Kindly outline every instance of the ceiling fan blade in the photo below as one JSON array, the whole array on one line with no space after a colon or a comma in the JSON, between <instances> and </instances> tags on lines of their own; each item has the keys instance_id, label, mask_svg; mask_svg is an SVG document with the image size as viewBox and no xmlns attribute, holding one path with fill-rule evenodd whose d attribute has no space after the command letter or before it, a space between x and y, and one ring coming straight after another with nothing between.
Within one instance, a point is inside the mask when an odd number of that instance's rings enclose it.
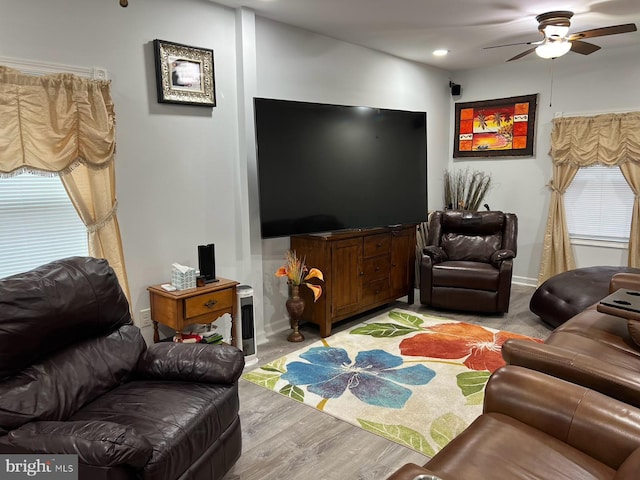
<instances>
[{"instance_id":1,"label":"ceiling fan blade","mask_svg":"<svg viewBox=\"0 0 640 480\"><path fill-rule=\"evenodd\" d=\"M569 35L568 40L570 41L577 40L585 38L591 38L603 36L619 34L632 32L637 31L637 27L633 22L628 24L624 24L613 26L598 28L579 32Z\"/></svg>"},{"instance_id":2,"label":"ceiling fan blade","mask_svg":"<svg viewBox=\"0 0 640 480\"><path fill-rule=\"evenodd\" d=\"M571 51L577 53L581 54L586 55L590 54L600 49L601 47L590 43L578 40L571 41Z\"/></svg>"},{"instance_id":3,"label":"ceiling fan blade","mask_svg":"<svg viewBox=\"0 0 640 480\"><path fill-rule=\"evenodd\" d=\"M496 45L487 47L483 47L483 49L489 49L505 47L509 46L526 45L535 45L539 44L543 42L543 40L539 40L541 41L529 42L521 42L508 44Z\"/></svg>"},{"instance_id":4,"label":"ceiling fan blade","mask_svg":"<svg viewBox=\"0 0 640 480\"><path fill-rule=\"evenodd\" d=\"M507 60L507 62L517 60L535 51L536 48L535 47L527 50Z\"/></svg>"}]
</instances>

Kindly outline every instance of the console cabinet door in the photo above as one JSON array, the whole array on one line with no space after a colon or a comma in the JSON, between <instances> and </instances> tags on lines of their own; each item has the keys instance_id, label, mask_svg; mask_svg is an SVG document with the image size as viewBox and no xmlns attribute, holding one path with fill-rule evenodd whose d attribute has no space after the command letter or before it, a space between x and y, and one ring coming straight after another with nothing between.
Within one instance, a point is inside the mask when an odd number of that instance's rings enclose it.
<instances>
[{"instance_id":1,"label":"console cabinet door","mask_svg":"<svg viewBox=\"0 0 640 480\"><path fill-rule=\"evenodd\" d=\"M413 303L413 293L415 253L415 243L416 245L415 232L413 229L403 229L392 232L391 249L391 272L390 276L391 288L391 296L395 298L399 296L409 295L410 299L409 303Z\"/></svg>"},{"instance_id":2,"label":"console cabinet door","mask_svg":"<svg viewBox=\"0 0 640 480\"><path fill-rule=\"evenodd\" d=\"M355 238L353 239L341 240L333 243L332 249L331 276L332 283L331 290L331 313L332 317L341 317L360 310L360 303L362 292L362 286L361 278L363 273L362 268L362 259L363 243L362 238Z\"/></svg>"}]
</instances>

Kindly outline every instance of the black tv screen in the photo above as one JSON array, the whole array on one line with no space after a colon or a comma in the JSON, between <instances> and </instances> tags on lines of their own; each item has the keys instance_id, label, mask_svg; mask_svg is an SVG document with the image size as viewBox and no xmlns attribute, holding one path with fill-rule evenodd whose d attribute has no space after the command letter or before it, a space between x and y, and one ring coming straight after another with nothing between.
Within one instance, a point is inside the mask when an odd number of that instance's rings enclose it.
<instances>
[{"instance_id":1,"label":"black tv screen","mask_svg":"<svg viewBox=\"0 0 640 480\"><path fill-rule=\"evenodd\" d=\"M353 106L341 106L261 98L254 98L261 229L262 238L267 238L350 229L357 229L423 222L427 216L427 194L426 113Z\"/></svg>"}]
</instances>

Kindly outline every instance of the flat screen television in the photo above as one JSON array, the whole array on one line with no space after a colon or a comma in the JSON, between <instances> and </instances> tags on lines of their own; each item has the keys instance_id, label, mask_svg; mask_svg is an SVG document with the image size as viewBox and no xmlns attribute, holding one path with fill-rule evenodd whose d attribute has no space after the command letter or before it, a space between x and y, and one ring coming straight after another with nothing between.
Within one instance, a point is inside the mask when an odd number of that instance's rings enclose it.
<instances>
[{"instance_id":1,"label":"flat screen television","mask_svg":"<svg viewBox=\"0 0 640 480\"><path fill-rule=\"evenodd\" d=\"M365 107L332 105L262 98L254 98L261 229L262 238L267 238L350 229L361 229L423 222L427 216L427 184L426 113Z\"/></svg>"}]
</instances>

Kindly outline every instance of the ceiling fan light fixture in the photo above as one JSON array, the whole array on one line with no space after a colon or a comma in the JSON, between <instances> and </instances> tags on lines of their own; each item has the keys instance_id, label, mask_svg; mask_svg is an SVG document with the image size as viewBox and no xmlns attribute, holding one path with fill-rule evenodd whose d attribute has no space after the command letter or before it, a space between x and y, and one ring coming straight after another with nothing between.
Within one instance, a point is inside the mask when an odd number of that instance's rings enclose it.
<instances>
[{"instance_id":1,"label":"ceiling fan light fixture","mask_svg":"<svg viewBox=\"0 0 640 480\"><path fill-rule=\"evenodd\" d=\"M545 37L551 37L559 39L562 39L566 37L569 31L569 25L546 25L544 31Z\"/></svg>"},{"instance_id":2,"label":"ceiling fan light fixture","mask_svg":"<svg viewBox=\"0 0 640 480\"><path fill-rule=\"evenodd\" d=\"M538 56L545 59L551 59L560 57L564 55L570 51L571 47L571 42L565 40L560 41L546 41L536 47L535 51Z\"/></svg>"}]
</instances>

